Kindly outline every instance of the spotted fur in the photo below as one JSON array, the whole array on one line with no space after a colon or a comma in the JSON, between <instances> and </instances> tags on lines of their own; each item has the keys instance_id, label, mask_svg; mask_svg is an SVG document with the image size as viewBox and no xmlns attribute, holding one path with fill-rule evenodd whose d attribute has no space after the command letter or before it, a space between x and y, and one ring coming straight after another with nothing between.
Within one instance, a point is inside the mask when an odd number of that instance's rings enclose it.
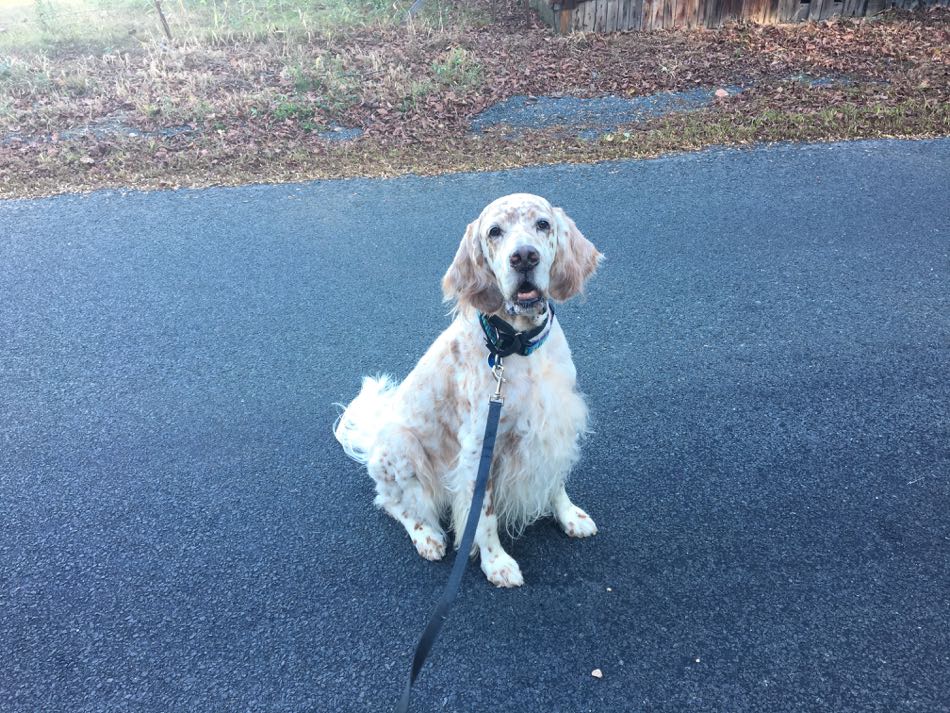
<instances>
[{"instance_id":1,"label":"spotted fur","mask_svg":"<svg viewBox=\"0 0 950 713\"><path fill-rule=\"evenodd\" d=\"M443 280L444 296L455 306L452 324L438 337L401 384L386 376L365 378L359 395L346 407L335 427L335 435L347 454L365 466L376 484L376 503L404 526L421 557L439 560L445 553L445 535L439 520L446 515L458 544L467 519L494 380L486 362L487 353L476 310L498 314L519 329L529 329L546 319L546 299L565 300L579 293L603 257L563 212L536 195L516 194L493 201L468 227L453 262ZM499 586L519 586L524 582L519 566L500 545L499 527L515 536L539 517L552 514L570 537L585 537L597 533L596 524L566 496L565 479L580 457L580 440L587 430L588 409L576 385L576 372L562 328L556 319L547 342L529 357L515 356L505 359L505 397L493 461L491 478L473 547L489 580ZM527 307L515 299L521 277L511 266L507 257L524 244L536 248L540 260L530 279L545 299Z\"/></svg>"}]
</instances>

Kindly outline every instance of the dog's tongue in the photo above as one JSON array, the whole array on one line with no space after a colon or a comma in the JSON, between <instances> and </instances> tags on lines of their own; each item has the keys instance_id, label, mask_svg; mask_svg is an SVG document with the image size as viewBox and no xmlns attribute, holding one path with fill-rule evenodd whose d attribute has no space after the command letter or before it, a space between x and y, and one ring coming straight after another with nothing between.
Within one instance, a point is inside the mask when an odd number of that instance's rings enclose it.
<instances>
[{"instance_id":1,"label":"dog's tongue","mask_svg":"<svg viewBox=\"0 0 950 713\"><path fill-rule=\"evenodd\" d=\"M540 298L540 294L539 290L535 288L532 288L528 290L519 290L517 293L517 299L520 301L528 301L538 299Z\"/></svg>"}]
</instances>

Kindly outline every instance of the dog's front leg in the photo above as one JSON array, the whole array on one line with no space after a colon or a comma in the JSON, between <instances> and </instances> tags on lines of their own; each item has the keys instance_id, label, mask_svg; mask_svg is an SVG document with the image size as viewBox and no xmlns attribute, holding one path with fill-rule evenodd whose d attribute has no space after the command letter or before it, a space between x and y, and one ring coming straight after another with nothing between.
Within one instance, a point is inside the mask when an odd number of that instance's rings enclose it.
<instances>
[{"instance_id":1,"label":"dog's front leg","mask_svg":"<svg viewBox=\"0 0 950 713\"><path fill-rule=\"evenodd\" d=\"M476 548L480 557L481 568L491 583L500 587L520 587L524 582L518 563L502 548L498 533L498 521L494 506L494 490L492 480L489 480L474 541L473 556ZM452 502L452 516L457 548L458 547L470 509L475 475L478 465L480 451L472 450L473 458L461 457L457 473L465 480L465 487L459 488Z\"/></svg>"},{"instance_id":2,"label":"dog's front leg","mask_svg":"<svg viewBox=\"0 0 950 713\"><path fill-rule=\"evenodd\" d=\"M582 509L577 506L571 501L562 484L553 501L554 514L563 531L571 537L583 538L597 534L597 527L592 518Z\"/></svg>"},{"instance_id":3,"label":"dog's front leg","mask_svg":"<svg viewBox=\"0 0 950 713\"><path fill-rule=\"evenodd\" d=\"M502 547L498 533L498 519L494 512L492 483L489 482L475 539L476 545L478 546L482 569L490 582L500 587L512 587L521 586L524 581L518 564Z\"/></svg>"}]
</instances>

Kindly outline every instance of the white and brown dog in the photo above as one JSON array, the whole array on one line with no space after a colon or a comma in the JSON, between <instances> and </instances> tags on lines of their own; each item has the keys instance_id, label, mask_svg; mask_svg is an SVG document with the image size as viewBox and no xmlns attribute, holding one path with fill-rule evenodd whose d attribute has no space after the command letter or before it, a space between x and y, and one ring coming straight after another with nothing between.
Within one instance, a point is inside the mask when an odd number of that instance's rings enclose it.
<instances>
[{"instance_id":1,"label":"white and brown dog","mask_svg":"<svg viewBox=\"0 0 950 713\"><path fill-rule=\"evenodd\" d=\"M579 293L603 257L563 211L534 194L512 194L492 202L468 228L442 283L445 300L455 302L454 320L426 352L401 384L386 376L364 379L361 392L346 408L335 427L335 435L348 455L364 465L376 483L376 503L404 526L421 557L432 560L443 558L447 546L439 515L449 512L457 546L469 511L489 402L496 383L487 361L486 332L491 317L503 319L514 331L530 333L541 327L528 356L516 355L504 359L506 386L489 485L475 539L484 573L494 585L510 587L524 583L517 563L502 547L498 533L499 523L515 535L540 516L553 514L564 531L572 537L587 537L598 532L594 521L570 500L565 490L566 477L579 458L579 442L587 427L587 407L576 387L576 372L563 331L553 315L549 300L564 301Z\"/></svg>"}]
</instances>

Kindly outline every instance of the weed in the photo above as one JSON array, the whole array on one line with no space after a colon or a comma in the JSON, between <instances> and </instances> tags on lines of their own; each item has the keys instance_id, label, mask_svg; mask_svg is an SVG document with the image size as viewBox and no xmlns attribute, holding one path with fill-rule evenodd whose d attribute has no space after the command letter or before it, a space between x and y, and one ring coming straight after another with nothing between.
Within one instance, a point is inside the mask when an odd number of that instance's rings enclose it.
<instances>
[{"instance_id":1,"label":"weed","mask_svg":"<svg viewBox=\"0 0 950 713\"><path fill-rule=\"evenodd\" d=\"M397 83L402 96L399 106L400 111L405 113L416 109L421 101L431 95L443 90L457 91L461 93L478 88L482 81L482 68L475 58L473 53L463 48L455 47L430 64L431 77L421 78L413 78Z\"/></svg>"},{"instance_id":2,"label":"weed","mask_svg":"<svg viewBox=\"0 0 950 713\"><path fill-rule=\"evenodd\" d=\"M308 67L294 66L285 70L297 94L315 94L314 101L315 105L330 115L339 115L358 101L359 95L359 75L346 69L343 59L337 55L326 54L318 56Z\"/></svg>"},{"instance_id":3,"label":"weed","mask_svg":"<svg viewBox=\"0 0 950 713\"><path fill-rule=\"evenodd\" d=\"M310 120L314 115L314 108L292 101L283 100L279 102L274 108L272 112L274 119L279 121L292 120Z\"/></svg>"},{"instance_id":4,"label":"weed","mask_svg":"<svg viewBox=\"0 0 950 713\"><path fill-rule=\"evenodd\" d=\"M472 52L463 48L456 47L446 52L441 59L432 63L431 68L437 82L445 86L465 91L477 88L482 83L482 68Z\"/></svg>"},{"instance_id":5,"label":"weed","mask_svg":"<svg viewBox=\"0 0 950 713\"><path fill-rule=\"evenodd\" d=\"M400 101L399 108L401 112L405 113L415 109L418 105L420 101L431 94L436 86L433 81L426 79L410 81L407 92Z\"/></svg>"}]
</instances>

